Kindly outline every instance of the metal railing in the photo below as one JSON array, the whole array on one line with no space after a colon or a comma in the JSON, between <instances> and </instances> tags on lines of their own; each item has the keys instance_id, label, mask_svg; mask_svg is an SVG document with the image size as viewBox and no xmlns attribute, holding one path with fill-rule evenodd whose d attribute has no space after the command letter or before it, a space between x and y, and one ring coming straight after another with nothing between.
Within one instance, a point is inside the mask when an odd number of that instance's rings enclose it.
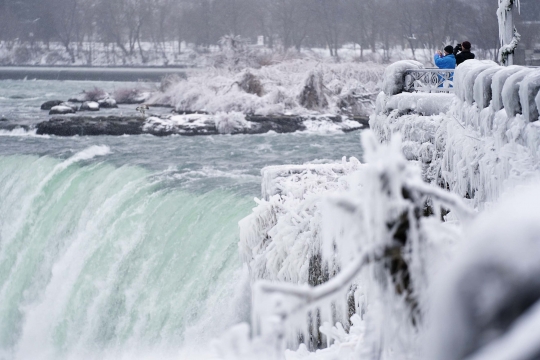
<instances>
[{"instance_id":1,"label":"metal railing","mask_svg":"<svg viewBox=\"0 0 540 360\"><path fill-rule=\"evenodd\" d=\"M453 93L454 89L453 85L454 69L418 69L414 70L407 70L404 75L404 83L403 92L416 92L439 93Z\"/></svg>"}]
</instances>

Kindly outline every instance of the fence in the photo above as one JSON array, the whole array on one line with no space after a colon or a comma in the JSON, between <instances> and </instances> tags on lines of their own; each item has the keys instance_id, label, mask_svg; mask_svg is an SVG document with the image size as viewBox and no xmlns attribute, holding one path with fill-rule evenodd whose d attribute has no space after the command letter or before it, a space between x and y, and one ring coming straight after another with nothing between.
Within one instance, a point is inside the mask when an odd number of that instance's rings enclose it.
<instances>
[{"instance_id":1,"label":"fence","mask_svg":"<svg viewBox=\"0 0 540 360\"><path fill-rule=\"evenodd\" d=\"M417 69L413 70L407 70L404 74L404 85L403 92L416 92L439 93L453 93L454 91L453 82L454 70L432 69Z\"/></svg>"}]
</instances>

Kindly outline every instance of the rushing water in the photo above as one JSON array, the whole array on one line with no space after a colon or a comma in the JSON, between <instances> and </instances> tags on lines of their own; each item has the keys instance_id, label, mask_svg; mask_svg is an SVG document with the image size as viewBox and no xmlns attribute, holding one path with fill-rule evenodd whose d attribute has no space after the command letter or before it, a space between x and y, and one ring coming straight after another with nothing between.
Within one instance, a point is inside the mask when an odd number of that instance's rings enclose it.
<instances>
[{"instance_id":1,"label":"rushing water","mask_svg":"<svg viewBox=\"0 0 540 360\"><path fill-rule=\"evenodd\" d=\"M177 137L158 138L150 136L98 137L41 137L22 132L1 132L0 142L0 359L155 359L170 358L191 359L204 358L210 340L219 336L231 325L249 319L249 285L238 256L238 223L254 206L253 197L260 196L260 170L263 166L328 159L337 161L343 156L361 156L358 133L321 135L304 133L247 136ZM17 112L17 106L26 106L26 114L37 119L46 116L33 109L47 96L42 89L50 89L54 96L69 97L75 88L111 85L105 83L37 82L0 82L0 105L8 104L10 112L24 122L24 111ZM24 96L13 96L13 86Z\"/></svg>"}]
</instances>

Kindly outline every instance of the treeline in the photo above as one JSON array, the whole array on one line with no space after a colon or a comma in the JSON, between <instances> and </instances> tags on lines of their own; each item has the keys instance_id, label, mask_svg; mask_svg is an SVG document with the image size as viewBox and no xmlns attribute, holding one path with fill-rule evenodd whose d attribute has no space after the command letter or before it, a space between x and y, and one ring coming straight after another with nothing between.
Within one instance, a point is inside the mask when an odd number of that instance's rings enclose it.
<instances>
[{"instance_id":1,"label":"treeline","mask_svg":"<svg viewBox=\"0 0 540 360\"><path fill-rule=\"evenodd\" d=\"M264 36L266 46L282 50L321 47L328 48L331 56L339 56L339 49L346 43L356 44L360 50L382 50L387 56L391 49L400 46L412 49L413 53L419 49L436 49L451 41L469 39L475 47L487 50L498 48L498 28L496 16L497 0L303 0L0 0L0 40L7 42L61 42L72 58L75 44L94 42L116 45L127 58L138 52L144 57L140 42L152 42L158 52L166 42L189 43L204 47L216 44L223 35L238 35L256 41L257 36ZM519 28L525 42L533 42L538 29L524 24ZM540 0L521 0L527 11L539 11Z\"/></svg>"}]
</instances>

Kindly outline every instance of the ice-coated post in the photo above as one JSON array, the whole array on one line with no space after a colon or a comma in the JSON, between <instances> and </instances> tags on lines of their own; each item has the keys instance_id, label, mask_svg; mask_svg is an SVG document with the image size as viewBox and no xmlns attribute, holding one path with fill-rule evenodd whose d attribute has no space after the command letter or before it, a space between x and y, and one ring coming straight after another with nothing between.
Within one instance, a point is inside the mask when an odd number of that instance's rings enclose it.
<instances>
[{"instance_id":1,"label":"ice-coated post","mask_svg":"<svg viewBox=\"0 0 540 360\"><path fill-rule=\"evenodd\" d=\"M499 0L499 4L497 14L499 25L499 35L501 46L499 53L499 61L501 65L508 66L513 65L514 61L514 52L520 40L520 35L514 26L514 18L513 14L515 6L520 7L520 0Z\"/></svg>"},{"instance_id":2,"label":"ice-coated post","mask_svg":"<svg viewBox=\"0 0 540 360\"><path fill-rule=\"evenodd\" d=\"M514 35L514 16L513 18L514 10L514 6L510 6L509 10L506 15L506 19L504 31L504 45L507 45L511 43L513 39ZM514 61L514 53L512 52L507 55L507 59L504 65L509 66L513 65Z\"/></svg>"}]
</instances>

